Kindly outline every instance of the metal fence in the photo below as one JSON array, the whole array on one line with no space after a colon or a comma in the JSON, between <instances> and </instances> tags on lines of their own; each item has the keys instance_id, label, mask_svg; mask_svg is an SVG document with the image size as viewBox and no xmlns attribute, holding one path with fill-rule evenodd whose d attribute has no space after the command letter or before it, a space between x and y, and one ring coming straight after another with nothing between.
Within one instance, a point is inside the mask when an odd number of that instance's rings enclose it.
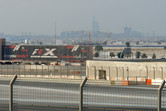
<instances>
[{"instance_id":1,"label":"metal fence","mask_svg":"<svg viewBox=\"0 0 166 111\"><path fill-rule=\"evenodd\" d=\"M12 78L13 77L0 77L0 111L9 111L9 84Z\"/></svg>"},{"instance_id":2,"label":"metal fence","mask_svg":"<svg viewBox=\"0 0 166 111\"><path fill-rule=\"evenodd\" d=\"M137 86L139 87L133 86L129 86L131 87L125 86L121 87L115 86L114 87L109 85L110 84L98 84L100 83L92 80L89 80L86 84L84 88L84 94L85 92L84 99L84 111L88 110L97 111L103 110L110 111L115 110L122 111L122 109L125 110L134 110L153 111L157 111L158 103L158 96L157 98L158 93L157 86L153 87L145 87Z\"/></svg>"},{"instance_id":3,"label":"metal fence","mask_svg":"<svg viewBox=\"0 0 166 111\"><path fill-rule=\"evenodd\" d=\"M161 105L162 111L165 111L166 109L166 86L165 86L162 91L161 97L163 98L161 98L162 102Z\"/></svg>"},{"instance_id":4,"label":"metal fence","mask_svg":"<svg viewBox=\"0 0 166 111\"><path fill-rule=\"evenodd\" d=\"M111 81L107 80L88 80L87 78L83 79L71 79L49 78L31 78L19 77L15 76L13 77L0 77L0 111L58 111L89 111L129 111L166 111L166 87L164 87L165 83L163 82L161 86L157 85L153 86L154 85L135 85L125 86L117 85L119 86L110 85Z\"/></svg>"},{"instance_id":5,"label":"metal fence","mask_svg":"<svg viewBox=\"0 0 166 111\"><path fill-rule=\"evenodd\" d=\"M18 76L22 75L23 76L30 77L30 76L34 77L38 76L39 77L50 76L54 77L55 76L75 78L79 77L80 78L87 75L89 77L87 78L100 79L100 71L105 71L105 79L110 80L126 80L137 79L139 80L148 78L155 79L166 79L166 68L165 66L161 67L151 66L143 67L129 66L131 67L125 66L127 67L110 66L106 67L106 66L83 66L62 66L44 65L32 65L18 64L2 65L1 63L0 68L0 76L7 75L13 75L17 74Z\"/></svg>"},{"instance_id":6,"label":"metal fence","mask_svg":"<svg viewBox=\"0 0 166 111\"><path fill-rule=\"evenodd\" d=\"M23 64L19 65L21 64L16 65L18 64L2 65L1 63L0 68L0 75L16 75L14 74L21 75L34 75L32 76L39 75L59 75L64 76L62 75L70 76L74 76L72 77L79 76L84 76L86 75L86 71L85 66L61 66L45 65L21 65Z\"/></svg>"}]
</instances>

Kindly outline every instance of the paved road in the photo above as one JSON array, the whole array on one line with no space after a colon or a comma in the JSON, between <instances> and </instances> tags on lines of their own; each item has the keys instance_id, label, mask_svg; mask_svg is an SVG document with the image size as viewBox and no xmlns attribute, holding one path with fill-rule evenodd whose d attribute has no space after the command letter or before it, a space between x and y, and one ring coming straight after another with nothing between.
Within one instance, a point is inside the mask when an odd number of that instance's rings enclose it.
<instances>
[{"instance_id":1,"label":"paved road","mask_svg":"<svg viewBox=\"0 0 166 111\"><path fill-rule=\"evenodd\" d=\"M56 109L57 110L70 111L78 110L79 104L79 84L68 84L64 83L56 84L48 83L38 84L36 88L34 84L31 84L23 85L18 82L14 85L14 107L16 111L18 110L22 111L26 110L31 111L42 110L40 111L48 110L52 111ZM135 88L132 86L130 87L102 86L86 85L84 88L84 97L83 95L84 103L84 110L88 111L89 110L93 110L97 111L104 110L101 108L105 108L106 111L113 110L109 108L117 108L125 109L123 108L136 109L144 109L148 110L157 109L157 88L150 88L142 86ZM8 93L8 88L10 88L6 85L2 85L1 83L0 88L0 110L2 111L8 108L8 98L9 94ZM166 99L165 98L162 102L166 103ZM166 108L166 105L163 107Z\"/></svg>"}]
</instances>

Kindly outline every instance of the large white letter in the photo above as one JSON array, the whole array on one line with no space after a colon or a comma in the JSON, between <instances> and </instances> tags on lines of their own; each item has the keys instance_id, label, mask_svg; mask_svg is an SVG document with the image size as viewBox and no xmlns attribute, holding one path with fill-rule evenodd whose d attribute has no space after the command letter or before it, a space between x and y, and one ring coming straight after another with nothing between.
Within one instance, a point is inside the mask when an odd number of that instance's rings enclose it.
<instances>
[{"instance_id":1,"label":"large white letter","mask_svg":"<svg viewBox=\"0 0 166 111\"><path fill-rule=\"evenodd\" d=\"M35 49L33 53L31 54L33 55L37 53L39 49Z\"/></svg>"},{"instance_id":2,"label":"large white letter","mask_svg":"<svg viewBox=\"0 0 166 111\"><path fill-rule=\"evenodd\" d=\"M51 49L46 49L47 52L44 54L42 55L47 56L49 55L54 56L53 51L57 50L55 48L53 49L49 50Z\"/></svg>"}]
</instances>

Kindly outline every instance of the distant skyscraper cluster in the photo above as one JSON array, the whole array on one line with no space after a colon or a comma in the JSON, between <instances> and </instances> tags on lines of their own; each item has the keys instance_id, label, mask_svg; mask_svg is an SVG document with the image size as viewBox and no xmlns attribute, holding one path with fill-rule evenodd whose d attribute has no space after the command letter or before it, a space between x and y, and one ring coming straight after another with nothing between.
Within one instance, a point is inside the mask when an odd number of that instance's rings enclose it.
<instances>
[{"instance_id":1,"label":"distant skyscraper cluster","mask_svg":"<svg viewBox=\"0 0 166 111\"><path fill-rule=\"evenodd\" d=\"M143 38L145 37L142 33L138 31L132 30L132 28L128 27L124 27L124 32L120 33L114 33L110 31L112 33L106 32L97 31L97 29L99 29L99 27L97 27L98 25L97 26L96 24L96 28L95 25L97 22L95 23L96 22L92 22L94 23L93 25L93 30L89 32L90 31L71 31L61 32L60 37L63 38L80 38L81 36L81 39L88 39L90 33L91 40L92 39L103 39L101 40L105 39L109 39L110 40L112 38Z\"/></svg>"}]
</instances>

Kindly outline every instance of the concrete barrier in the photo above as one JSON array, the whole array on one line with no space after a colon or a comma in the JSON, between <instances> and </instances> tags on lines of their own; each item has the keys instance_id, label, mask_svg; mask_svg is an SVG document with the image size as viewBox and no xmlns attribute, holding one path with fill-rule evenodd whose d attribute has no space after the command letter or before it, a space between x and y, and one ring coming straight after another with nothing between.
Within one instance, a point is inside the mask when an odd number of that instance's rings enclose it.
<instances>
[{"instance_id":1,"label":"concrete barrier","mask_svg":"<svg viewBox=\"0 0 166 111\"><path fill-rule=\"evenodd\" d=\"M163 80L159 79L157 80L158 79L153 80L155 79L152 79L152 85L161 85L161 84Z\"/></svg>"}]
</instances>

